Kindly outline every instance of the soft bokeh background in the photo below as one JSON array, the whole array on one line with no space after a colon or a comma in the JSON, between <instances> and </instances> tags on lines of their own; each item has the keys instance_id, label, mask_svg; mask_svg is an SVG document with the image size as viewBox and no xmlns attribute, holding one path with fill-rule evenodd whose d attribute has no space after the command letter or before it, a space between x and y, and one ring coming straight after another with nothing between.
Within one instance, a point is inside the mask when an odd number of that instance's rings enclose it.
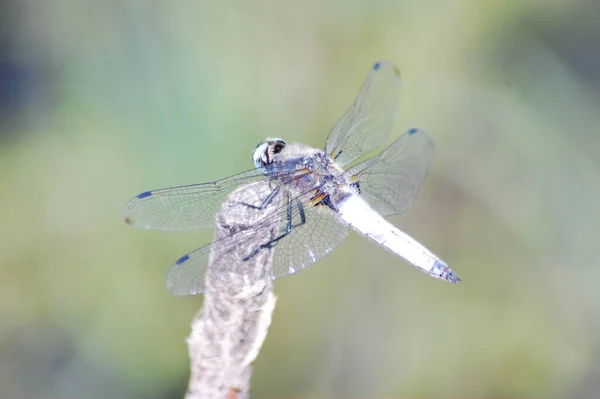
<instances>
[{"instance_id":1,"label":"soft bokeh background","mask_svg":"<svg viewBox=\"0 0 600 399\"><path fill-rule=\"evenodd\" d=\"M403 91L395 136L410 127L421 127L435 138L438 152L418 199L408 213L391 220L444 258L464 280L456 287L430 278L355 234L316 266L277 282L278 304L271 329L254 368L252 395L257 398L418 398L598 397L600 390L600 269L597 254L600 218L600 2L590 0L482 2L478 0L444 1L399 1L211 2L31 0L0 4L0 398L179 398L184 394L188 375L185 336L203 297L171 298L163 288L165 271L180 255L210 240L212 232L172 234L134 230L122 223L121 209L132 196L149 189L212 180L250 168L252 149L267 135L322 147L330 127L351 103L371 65L378 59L391 59L403 72Z\"/></svg>"}]
</instances>

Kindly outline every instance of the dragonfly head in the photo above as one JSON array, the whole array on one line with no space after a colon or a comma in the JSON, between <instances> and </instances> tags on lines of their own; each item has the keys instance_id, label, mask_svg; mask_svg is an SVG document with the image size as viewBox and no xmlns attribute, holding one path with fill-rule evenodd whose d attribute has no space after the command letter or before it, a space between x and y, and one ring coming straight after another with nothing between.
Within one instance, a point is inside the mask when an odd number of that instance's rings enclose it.
<instances>
[{"instance_id":1,"label":"dragonfly head","mask_svg":"<svg viewBox=\"0 0 600 399\"><path fill-rule=\"evenodd\" d=\"M267 138L266 141L258 145L255 150L253 154L253 161L257 169L265 170L266 165L271 164L274 160L275 155L281 152L286 145L285 140L278 138Z\"/></svg>"}]
</instances>

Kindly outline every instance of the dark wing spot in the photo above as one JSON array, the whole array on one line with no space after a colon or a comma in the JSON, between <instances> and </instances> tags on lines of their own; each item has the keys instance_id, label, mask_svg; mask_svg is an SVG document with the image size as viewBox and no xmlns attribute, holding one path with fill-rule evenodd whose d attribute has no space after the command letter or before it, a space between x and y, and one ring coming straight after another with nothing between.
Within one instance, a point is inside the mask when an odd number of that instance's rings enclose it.
<instances>
[{"instance_id":1,"label":"dark wing spot","mask_svg":"<svg viewBox=\"0 0 600 399\"><path fill-rule=\"evenodd\" d=\"M178 265L180 265L186 261L189 260L189 255L184 255L184 256L177 260L175 264Z\"/></svg>"},{"instance_id":2,"label":"dark wing spot","mask_svg":"<svg viewBox=\"0 0 600 399\"><path fill-rule=\"evenodd\" d=\"M139 199L142 199L150 196L153 194L150 192L144 192L140 194L136 197Z\"/></svg>"}]
</instances>

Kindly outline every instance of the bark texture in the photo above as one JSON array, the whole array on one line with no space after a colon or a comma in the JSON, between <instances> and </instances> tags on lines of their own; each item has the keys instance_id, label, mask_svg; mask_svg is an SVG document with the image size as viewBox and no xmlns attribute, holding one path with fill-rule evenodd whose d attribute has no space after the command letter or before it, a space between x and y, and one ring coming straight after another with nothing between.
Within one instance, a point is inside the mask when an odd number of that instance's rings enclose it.
<instances>
[{"instance_id":1,"label":"bark texture","mask_svg":"<svg viewBox=\"0 0 600 399\"><path fill-rule=\"evenodd\" d=\"M243 239L232 237L232 233L266 222L262 218L281 205L275 201L262 209L251 208L247 204L260 205L271 191L267 182L258 182L243 187L233 192L224 203L217 217L215 238L221 245L215 247L210 256L209 268L205 278L205 290L203 307L194 319L188 342L191 365L191 374L186 399L244 399L249 397L250 381L253 362L257 357L271 322L271 317L276 301L271 280L261 279L272 266L273 249L264 249L248 261L242 260L262 243L266 243L278 234L279 221L269 220L270 229L263 230L263 234L241 234Z\"/></svg>"}]
</instances>

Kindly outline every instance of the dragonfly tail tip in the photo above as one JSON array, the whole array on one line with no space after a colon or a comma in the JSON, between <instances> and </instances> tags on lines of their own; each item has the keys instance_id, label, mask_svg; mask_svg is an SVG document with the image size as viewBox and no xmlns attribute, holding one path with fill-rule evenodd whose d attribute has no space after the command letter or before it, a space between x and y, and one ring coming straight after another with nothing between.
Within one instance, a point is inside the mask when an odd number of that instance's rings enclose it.
<instances>
[{"instance_id":1,"label":"dragonfly tail tip","mask_svg":"<svg viewBox=\"0 0 600 399\"><path fill-rule=\"evenodd\" d=\"M449 269L445 279L449 282L455 284L461 281L461 278L453 271Z\"/></svg>"},{"instance_id":2,"label":"dragonfly tail tip","mask_svg":"<svg viewBox=\"0 0 600 399\"><path fill-rule=\"evenodd\" d=\"M460 277L452 270L448 266L446 263L440 260L437 260L434 265L430 272L433 276L449 282L455 284L461 281Z\"/></svg>"}]
</instances>

